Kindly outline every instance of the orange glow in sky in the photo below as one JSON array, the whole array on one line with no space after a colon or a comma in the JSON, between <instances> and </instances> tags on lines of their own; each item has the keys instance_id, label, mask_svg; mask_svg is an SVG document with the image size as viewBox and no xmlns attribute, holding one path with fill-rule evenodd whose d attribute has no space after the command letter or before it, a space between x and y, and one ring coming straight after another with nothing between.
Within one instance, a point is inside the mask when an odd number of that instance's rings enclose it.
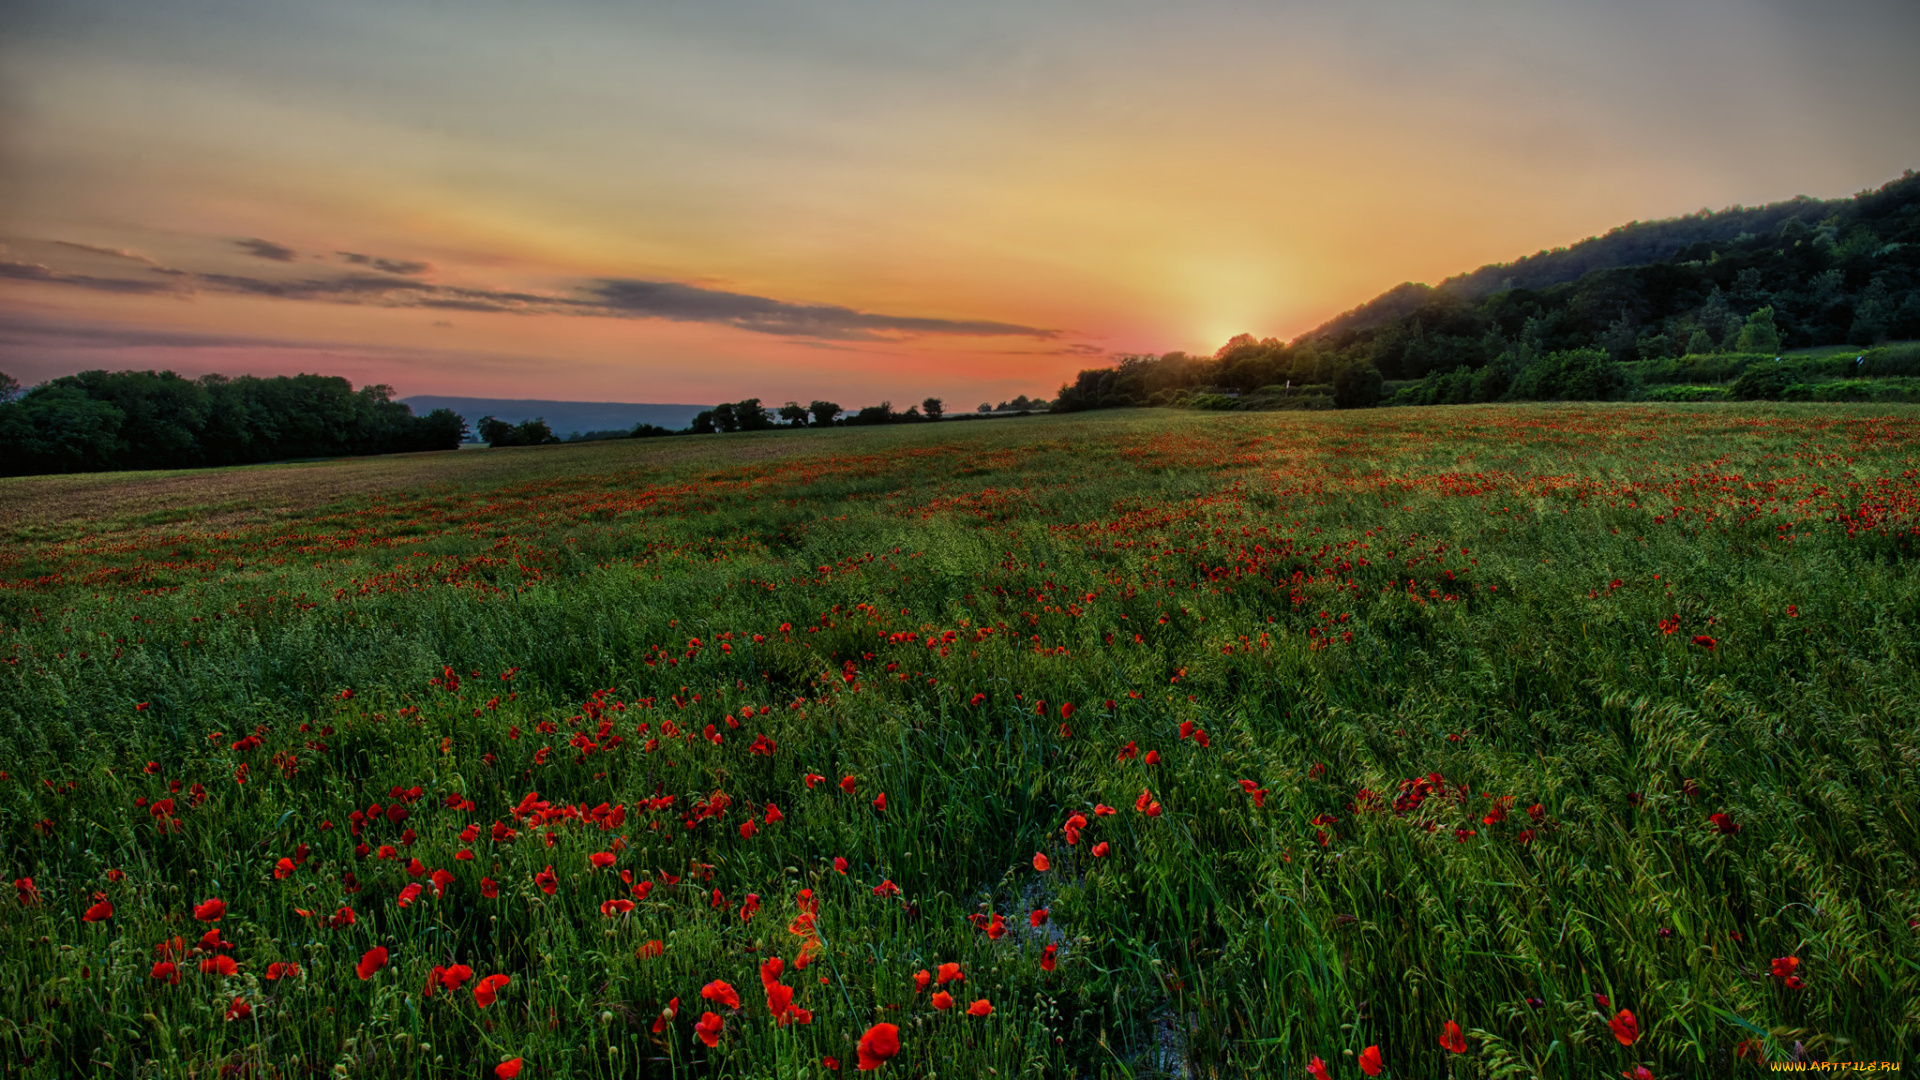
<instances>
[{"instance_id":1,"label":"orange glow in sky","mask_svg":"<svg viewBox=\"0 0 1920 1080\"><path fill-rule=\"evenodd\" d=\"M404 2L140 4L122 0L11 4L0 18L0 366L27 383L90 367L170 367L183 373L323 371L416 393L666 402L829 397L848 403L1048 396L1077 370L1128 352L1211 351L1235 332L1290 338L1402 281L1438 279L1641 220L1806 194L1830 198L1883 182L1920 159L1920 76L1904 54L1920 34L1914 5L1866 0L1820 6L1744 0L1251 3L660 3L430 6Z\"/></svg>"}]
</instances>

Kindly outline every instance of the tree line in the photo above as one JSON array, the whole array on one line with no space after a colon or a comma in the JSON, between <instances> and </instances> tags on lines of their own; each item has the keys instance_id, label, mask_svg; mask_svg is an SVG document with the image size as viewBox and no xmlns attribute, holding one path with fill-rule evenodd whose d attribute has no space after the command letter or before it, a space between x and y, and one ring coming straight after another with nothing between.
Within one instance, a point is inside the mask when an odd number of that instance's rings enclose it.
<instances>
[{"instance_id":1,"label":"tree line","mask_svg":"<svg viewBox=\"0 0 1920 1080\"><path fill-rule=\"evenodd\" d=\"M983 402L974 413L948 413L941 398L929 397L916 406L896 411L890 401L849 411L833 401L815 400L804 406L792 400L777 408L764 405L758 397L723 403L697 413L687 428L678 431L643 422L632 429L575 433L562 441L540 417L512 424L484 416L475 427L480 439L493 447L540 445L556 443L842 426L849 427L977 419L994 416L1016 416L1049 410L1051 401L1029 398L1024 394L996 406Z\"/></svg>"},{"instance_id":2,"label":"tree line","mask_svg":"<svg viewBox=\"0 0 1920 1080\"><path fill-rule=\"evenodd\" d=\"M1459 276L1436 287L1406 283L1290 342L1239 335L1208 358L1179 353L1125 358L1112 367L1083 371L1058 394L1055 411L1169 403L1198 395L1264 395L1277 402L1302 399L1345 408L1406 400L1404 383L1469 383L1471 400L1566 399L1610 396L1626 382L1618 365L1727 354L1766 355L1815 346L1861 346L1920 337L1920 177L1909 171L1902 179L1847 200L1794 202L1629 226L1579 245Z\"/></svg>"},{"instance_id":3,"label":"tree line","mask_svg":"<svg viewBox=\"0 0 1920 1080\"><path fill-rule=\"evenodd\" d=\"M292 459L454 449L468 436L464 418L445 408L418 417L383 384L355 388L344 378L307 374L266 378L210 375L191 380L169 371L89 371L58 378L24 391L16 380L0 372L0 475L233 465Z\"/></svg>"}]
</instances>

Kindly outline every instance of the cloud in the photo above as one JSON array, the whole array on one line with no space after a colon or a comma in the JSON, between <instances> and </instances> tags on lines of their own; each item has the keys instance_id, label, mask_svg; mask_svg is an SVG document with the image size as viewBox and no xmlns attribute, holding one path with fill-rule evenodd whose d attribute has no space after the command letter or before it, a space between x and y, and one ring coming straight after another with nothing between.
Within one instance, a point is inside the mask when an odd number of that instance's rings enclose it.
<instances>
[{"instance_id":1,"label":"cloud","mask_svg":"<svg viewBox=\"0 0 1920 1080\"><path fill-rule=\"evenodd\" d=\"M549 314L699 323L814 342L872 342L924 336L1020 337L1051 341L1062 335L1056 330L995 321L879 314L836 305L807 304L675 282L617 278L591 279L569 295L439 285L412 277L431 268L429 264L348 252L336 253L351 264L379 271L292 277L190 271L161 266L136 255L57 240L64 247L146 262L148 272L173 279L107 277L63 271L37 263L0 260L0 276L72 285L98 291L127 293L198 292L230 293L284 300L522 315ZM256 238L233 243L261 259L295 262L294 249ZM1070 352L1080 347L1062 343Z\"/></svg>"},{"instance_id":2,"label":"cloud","mask_svg":"<svg viewBox=\"0 0 1920 1080\"><path fill-rule=\"evenodd\" d=\"M168 283L148 280L115 278L73 273L53 269L41 264L0 260L0 277L60 284L112 293L155 293L175 291Z\"/></svg>"},{"instance_id":3,"label":"cloud","mask_svg":"<svg viewBox=\"0 0 1920 1080\"><path fill-rule=\"evenodd\" d=\"M433 269L430 263L416 261L396 260L363 254L342 251L337 253L348 263L369 266L387 273L406 276L418 275Z\"/></svg>"},{"instance_id":4,"label":"cloud","mask_svg":"<svg viewBox=\"0 0 1920 1080\"><path fill-rule=\"evenodd\" d=\"M233 274L201 274L196 277L202 284L221 290L288 299L311 300L341 300L355 302L430 292L437 288L425 283L374 275L356 274L335 278L319 278L280 280Z\"/></svg>"},{"instance_id":5,"label":"cloud","mask_svg":"<svg viewBox=\"0 0 1920 1080\"><path fill-rule=\"evenodd\" d=\"M248 253L263 259L281 262L293 262L297 254L293 249L259 238L232 241L235 245Z\"/></svg>"},{"instance_id":6,"label":"cloud","mask_svg":"<svg viewBox=\"0 0 1920 1080\"><path fill-rule=\"evenodd\" d=\"M146 256L126 250L102 247L83 243L60 240L53 240L54 244L72 249L100 255L133 261L152 266L158 266L156 261Z\"/></svg>"},{"instance_id":7,"label":"cloud","mask_svg":"<svg viewBox=\"0 0 1920 1080\"><path fill-rule=\"evenodd\" d=\"M957 320L872 314L834 305L807 305L677 283L626 279L600 279L585 288L598 304L612 314L724 325L760 333L829 340L874 340L896 335L1022 336L1048 338L1058 336L1058 331L983 320Z\"/></svg>"}]
</instances>

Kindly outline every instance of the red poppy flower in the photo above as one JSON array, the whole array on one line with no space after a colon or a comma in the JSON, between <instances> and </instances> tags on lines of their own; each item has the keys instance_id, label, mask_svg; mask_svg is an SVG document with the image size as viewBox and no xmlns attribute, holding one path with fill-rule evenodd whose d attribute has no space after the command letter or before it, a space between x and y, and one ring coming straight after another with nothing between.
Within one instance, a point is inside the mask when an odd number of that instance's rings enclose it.
<instances>
[{"instance_id":1,"label":"red poppy flower","mask_svg":"<svg viewBox=\"0 0 1920 1080\"><path fill-rule=\"evenodd\" d=\"M1464 1054L1467 1048L1463 1033L1456 1021L1448 1020L1439 1039L1440 1044L1449 1051L1455 1054Z\"/></svg>"},{"instance_id":2,"label":"red poppy flower","mask_svg":"<svg viewBox=\"0 0 1920 1080\"><path fill-rule=\"evenodd\" d=\"M364 953L362 957L355 967L356 973L361 980L367 980L376 972L385 966L388 961L388 950L383 946L375 946Z\"/></svg>"},{"instance_id":3,"label":"red poppy flower","mask_svg":"<svg viewBox=\"0 0 1920 1080\"><path fill-rule=\"evenodd\" d=\"M1049 870L1050 866L1050 862L1047 856L1042 853L1036 853L1033 858L1032 865L1035 871L1040 872L1045 872Z\"/></svg>"},{"instance_id":4,"label":"red poppy flower","mask_svg":"<svg viewBox=\"0 0 1920 1080\"><path fill-rule=\"evenodd\" d=\"M822 1064L824 1068L830 1071L838 1071L840 1064L838 1059L829 1055L822 1058Z\"/></svg>"},{"instance_id":5,"label":"red poppy flower","mask_svg":"<svg viewBox=\"0 0 1920 1080\"><path fill-rule=\"evenodd\" d=\"M1362 1051L1358 1058L1358 1064L1363 1073L1368 1076L1378 1076L1383 1070L1382 1056L1377 1045L1370 1045Z\"/></svg>"},{"instance_id":6,"label":"red poppy flower","mask_svg":"<svg viewBox=\"0 0 1920 1080\"><path fill-rule=\"evenodd\" d=\"M676 1016L680 998L674 997L655 1020L651 1027L652 1033L657 1035L663 1032Z\"/></svg>"},{"instance_id":7,"label":"red poppy flower","mask_svg":"<svg viewBox=\"0 0 1920 1080\"><path fill-rule=\"evenodd\" d=\"M636 904L631 900L620 898L615 898L603 902L600 906L600 911L603 916L614 916L632 911Z\"/></svg>"},{"instance_id":8,"label":"red poppy flower","mask_svg":"<svg viewBox=\"0 0 1920 1080\"><path fill-rule=\"evenodd\" d=\"M929 971L923 969L914 974L915 988L916 994L925 991L930 982L932 977Z\"/></svg>"},{"instance_id":9,"label":"red poppy flower","mask_svg":"<svg viewBox=\"0 0 1920 1080\"><path fill-rule=\"evenodd\" d=\"M410 883L401 890L396 899L397 906L404 908L409 906L413 901L417 899L423 890L421 885L417 883Z\"/></svg>"},{"instance_id":10,"label":"red poppy flower","mask_svg":"<svg viewBox=\"0 0 1920 1080\"><path fill-rule=\"evenodd\" d=\"M1092 855L1096 858L1102 858L1106 856L1110 849L1109 843L1103 841L1092 848Z\"/></svg>"},{"instance_id":11,"label":"red poppy flower","mask_svg":"<svg viewBox=\"0 0 1920 1080\"><path fill-rule=\"evenodd\" d=\"M1040 963L1042 970L1050 972L1056 969L1056 961L1057 945L1049 943L1044 951Z\"/></svg>"},{"instance_id":12,"label":"red poppy flower","mask_svg":"<svg viewBox=\"0 0 1920 1080\"><path fill-rule=\"evenodd\" d=\"M953 1000L950 994L943 990L935 992L932 996L931 1003L936 1010L944 1011L952 1007Z\"/></svg>"},{"instance_id":13,"label":"red poppy flower","mask_svg":"<svg viewBox=\"0 0 1920 1080\"><path fill-rule=\"evenodd\" d=\"M964 981L965 976L961 971L959 963L944 963L938 966L937 983L942 986L955 981Z\"/></svg>"},{"instance_id":14,"label":"red poppy flower","mask_svg":"<svg viewBox=\"0 0 1920 1080\"><path fill-rule=\"evenodd\" d=\"M497 1000L499 992L510 984L510 977L504 974L492 974L477 982L473 991L476 1005L483 1008L491 1005Z\"/></svg>"},{"instance_id":15,"label":"red poppy flower","mask_svg":"<svg viewBox=\"0 0 1920 1080\"><path fill-rule=\"evenodd\" d=\"M1330 1080L1330 1075L1324 1060L1315 1055L1307 1065L1307 1074L1315 1080Z\"/></svg>"},{"instance_id":16,"label":"red poppy flower","mask_svg":"<svg viewBox=\"0 0 1920 1080\"><path fill-rule=\"evenodd\" d=\"M236 996L224 1014L224 1020L229 1022L247 1017L252 1011L250 1004L242 997Z\"/></svg>"},{"instance_id":17,"label":"red poppy flower","mask_svg":"<svg viewBox=\"0 0 1920 1080\"><path fill-rule=\"evenodd\" d=\"M473 971L469 966L462 964L456 964L444 969L438 977L440 984L449 990L457 989L473 976Z\"/></svg>"},{"instance_id":18,"label":"red poppy flower","mask_svg":"<svg viewBox=\"0 0 1920 1080\"><path fill-rule=\"evenodd\" d=\"M847 860L843 857L834 857L833 864L835 870L842 875L846 874L849 864Z\"/></svg>"},{"instance_id":19,"label":"red poppy flower","mask_svg":"<svg viewBox=\"0 0 1920 1080\"><path fill-rule=\"evenodd\" d=\"M987 999L978 999L967 1008L967 1015L977 1017L986 1017L992 1013L993 1007Z\"/></svg>"},{"instance_id":20,"label":"red poppy flower","mask_svg":"<svg viewBox=\"0 0 1920 1080\"><path fill-rule=\"evenodd\" d=\"M706 1045L711 1048L716 1047L722 1030L724 1026L724 1019L714 1012L706 1011L701 1018L695 1025L696 1036Z\"/></svg>"},{"instance_id":21,"label":"red poppy flower","mask_svg":"<svg viewBox=\"0 0 1920 1080\"><path fill-rule=\"evenodd\" d=\"M1733 821L1731 816L1723 812L1717 812L1709 815L1709 823L1716 832L1722 835L1730 835L1738 833L1743 826Z\"/></svg>"},{"instance_id":22,"label":"red poppy flower","mask_svg":"<svg viewBox=\"0 0 1920 1080\"><path fill-rule=\"evenodd\" d=\"M741 837L748 840L752 839L758 830L756 822L750 818L743 822L739 829Z\"/></svg>"},{"instance_id":23,"label":"red poppy flower","mask_svg":"<svg viewBox=\"0 0 1920 1080\"><path fill-rule=\"evenodd\" d=\"M1654 1075L1645 1065L1636 1065L1632 1071L1620 1074L1626 1080L1656 1080Z\"/></svg>"},{"instance_id":24,"label":"red poppy flower","mask_svg":"<svg viewBox=\"0 0 1920 1080\"><path fill-rule=\"evenodd\" d=\"M429 877L436 897L444 895L446 889L455 879L451 873L443 869L435 869Z\"/></svg>"},{"instance_id":25,"label":"red poppy flower","mask_svg":"<svg viewBox=\"0 0 1920 1080\"><path fill-rule=\"evenodd\" d=\"M861 1037L857 1046L859 1060L857 1068L864 1071L875 1070L900 1051L899 1032L897 1026L889 1023L878 1023L869 1028Z\"/></svg>"},{"instance_id":26,"label":"red poppy flower","mask_svg":"<svg viewBox=\"0 0 1920 1080\"><path fill-rule=\"evenodd\" d=\"M590 862L595 869L603 869L611 866L615 863L617 856L611 852L596 852L590 855Z\"/></svg>"},{"instance_id":27,"label":"red poppy flower","mask_svg":"<svg viewBox=\"0 0 1920 1080\"><path fill-rule=\"evenodd\" d=\"M1632 1012L1623 1008L1609 1022L1609 1026L1618 1042L1624 1046L1631 1046L1637 1040L1638 1032L1637 1020Z\"/></svg>"},{"instance_id":28,"label":"red poppy flower","mask_svg":"<svg viewBox=\"0 0 1920 1080\"><path fill-rule=\"evenodd\" d=\"M218 898L212 898L203 901L196 905L193 911L193 915L198 921L211 922L219 921L225 914L226 906L223 900Z\"/></svg>"},{"instance_id":29,"label":"red poppy flower","mask_svg":"<svg viewBox=\"0 0 1920 1080\"><path fill-rule=\"evenodd\" d=\"M150 972L150 977L156 980L162 981L170 985L178 985L181 981L181 975L176 964L171 961L161 960L154 964Z\"/></svg>"},{"instance_id":30,"label":"red poppy flower","mask_svg":"<svg viewBox=\"0 0 1920 1080\"><path fill-rule=\"evenodd\" d=\"M535 875L535 883L546 895L551 895L557 890L558 880L552 869L551 864L541 872Z\"/></svg>"},{"instance_id":31,"label":"red poppy flower","mask_svg":"<svg viewBox=\"0 0 1920 1080\"><path fill-rule=\"evenodd\" d=\"M1692 639L1692 644L1702 647L1710 651L1716 648L1717 643L1714 638L1706 635L1695 635Z\"/></svg>"},{"instance_id":32,"label":"red poppy flower","mask_svg":"<svg viewBox=\"0 0 1920 1080\"><path fill-rule=\"evenodd\" d=\"M287 857L283 857L276 863L273 876L277 879L284 879L292 875L295 871L296 867L292 859Z\"/></svg>"},{"instance_id":33,"label":"red poppy flower","mask_svg":"<svg viewBox=\"0 0 1920 1080\"><path fill-rule=\"evenodd\" d=\"M723 1004L732 1009L739 1010L741 1002L737 992L726 981L714 980L701 989L701 998Z\"/></svg>"},{"instance_id":34,"label":"red poppy flower","mask_svg":"<svg viewBox=\"0 0 1920 1080\"><path fill-rule=\"evenodd\" d=\"M847 775L840 782L840 786L844 792L851 795L855 792L857 784L856 776Z\"/></svg>"},{"instance_id":35,"label":"red poppy flower","mask_svg":"<svg viewBox=\"0 0 1920 1080\"><path fill-rule=\"evenodd\" d=\"M1143 759L1145 764L1150 765L1155 765L1159 764L1161 759L1157 750L1149 750Z\"/></svg>"},{"instance_id":36,"label":"red poppy flower","mask_svg":"<svg viewBox=\"0 0 1920 1080\"><path fill-rule=\"evenodd\" d=\"M886 809L886 795L882 791L872 802L873 808L878 812L884 812Z\"/></svg>"},{"instance_id":37,"label":"red poppy flower","mask_svg":"<svg viewBox=\"0 0 1920 1080\"><path fill-rule=\"evenodd\" d=\"M487 898L496 898L498 895L498 885L490 878L483 877L481 884L481 891L483 896Z\"/></svg>"},{"instance_id":38,"label":"red poppy flower","mask_svg":"<svg viewBox=\"0 0 1920 1080\"><path fill-rule=\"evenodd\" d=\"M425 874L426 868L422 862L417 858L411 858L407 867L406 871L410 876L419 877Z\"/></svg>"},{"instance_id":39,"label":"red poppy flower","mask_svg":"<svg viewBox=\"0 0 1920 1080\"><path fill-rule=\"evenodd\" d=\"M1123 762L1137 758L1139 753L1137 745L1137 741L1131 741L1118 752L1117 761Z\"/></svg>"},{"instance_id":40,"label":"red poppy flower","mask_svg":"<svg viewBox=\"0 0 1920 1080\"><path fill-rule=\"evenodd\" d=\"M811 789L818 783L827 779L823 775L811 773L807 773L804 778L806 787Z\"/></svg>"},{"instance_id":41,"label":"red poppy flower","mask_svg":"<svg viewBox=\"0 0 1920 1080\"><path fill-rule=\"evenodd\" d=\"M290 978L298 976L300 972L299 965L295 962L282 962L276 961L269 964L264 977L269 981L276 981L283 977Z\"/></svg>"},{"instance_id":42,"label":"red poppy flower","mask_svg":"<svg viewBox=\"0 0 1920 1080\"><path fill-rule=\"evenodd\" d=\"M1003 916L996 912L985 929L988 936L991 940L999 940L1007 931L1007 927Z\"/></svg>"},{"instance_id":43,"label":"red poppy flower","mask_svg":"<svg viewBox=\"0 0 1920 1080\"><path fill-rule=\"evenodd\" d=\"M232 957L224 955L217 955L201 960L200 969L203 974L213 974L226 976L236 974L238 969L236 962Z\"/></svg>"},{"instance_id":44,"label":"red poppy flower","mask_svg":"<svg viewBox=\"0 0 1920 1080\"><path fill-rule=\"evenodd\" d=\"M501 1080L513 1080L522 1072L523 1058L518 1057L498 1064L494 1070L495 1076Z\"/></svg>"},{"instance_id":45,"label":"red poppy flower","mask_svg":"<svg viewBox=\"0 0 1920 1080\"><path fill-rule=\"evenodd\" d=\"M1048 909L1043 908L1033 910L1030 914L1030 925L1036 928L1044 925L1048 922L1049 913Z\"/></svg>"},{"instance_id":46,"label":"red poppy flower","mask_svg":"<svg viewBox=\"0 0 1920 1080\"><path fill-rule=\"evenodd\" d=\"M880 884L873 887L872 891L873 895L883 897L900 895L902 890L898 885L888 880L884 880Z\"/></svg>"},{"instance_id":47,"label":"red poppy flower","mask_svg":"<svg viewBox=\"0 0 1920 1080\"><path fill-rule=\"evenodd\" d=\"M98 922L112 917L114 910L113 905L108 901L102 900L90 906L82 916L84 922Z\"/></svg>"},{"instance_id":48,"label":"red poppy flower","mask_svg":"<svg viewBox=\"0 0 1920 1080\"><path fill-rule=\"evenodd\" d=\"M765 824L773 824L784 820L784 815L774 803L767 803L764 819Z\"/></svg>"},{"instance_id":49,"label":"red poppy flower","mask_svg":"<svg viewBox=\"0 0 1920 1080\"><path fill-rule=\"evenodd\" d=\"M657 957L663 954L664 948L663 940L655 939L645 943L636 950L636 958L642 958Z\"/></svg>"},{"instance_id":50,"label":"red poppy flower","mask_svg":"<svg viewBox=\"0 0 1920 1080\"><path fill-rule=\"evenodd\" d=\"M1093 813L1095 817L1113 816L1119 812L1115 808L1102 803L1096 803Z\"/></svg>"}]
</instances>

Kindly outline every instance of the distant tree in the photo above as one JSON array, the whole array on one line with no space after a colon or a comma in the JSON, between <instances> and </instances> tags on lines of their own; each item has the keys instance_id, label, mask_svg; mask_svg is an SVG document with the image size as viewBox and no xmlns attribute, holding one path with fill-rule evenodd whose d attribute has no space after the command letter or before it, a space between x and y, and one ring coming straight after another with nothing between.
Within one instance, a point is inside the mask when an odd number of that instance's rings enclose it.
<instances>
[{"instance_id":1,"label":"distant tree","mask_svg":"<svg viewBox=\"0 0 1920 1080\"><path fill-rule=\"evenodd\" d=\"M517 444L511 441L514 437L514 425L488 415L482 417L477 421L475 429L479 439L493 447Z\"/></svg>"},{"instance_id":2,"label":"distant tree","mask_svg":"<svg viewBox=\"0 0 1920 1080\"><path fill-rule=\"evenodd\" d=\"M838 404L822 400L815 400L810 403L809 409L815 426L828 426L834 423L835 419L844 411Z\"/></svg>"},{"instance_id":3,"label":"distant tree","mask_svg":"<svg viewBox=\"0 0 1920 1080\"><path fill-rule=\"evenodd\" d=\"M21 396L23 389L20 383L9 374L0 371L0 403L12 402Z\"/></svg>"},{"instance_id":4,"label":"distant tree","mask_svg":"<svg viewBox=\"0 0 1920 1080\"><path fill-rule=\"evenodd\" d=\"M876 425L893 423L897 417L892 410L890 402L883 402L879 405L860 408L859 412L845 422L850 425Z\"/></svg>"},{"instance_id":5,"label":"distant tree","mask_svg":"<svg viewBox=\"0 0 1920 1080\"><path fill-rule=\"evenodd\" d=\"M810 414L808 409L793 401L789 401L778 409L778 414L781 419L791 426L806 426Z\"/></svg>"},{"instance_id":6,"label":"distant tree","mask_svg":"<svg viewBox=\"0 0 1920 1080\"><path fill-rule=\"evenodd\" d=\"M1344 409L1373 407L1379 401L1384 380L1379 370L1370 363L1358 363L1341 368L1333 379L1335 407Z\"/></svg>"},{"instance_id":7,"label":"distant tree","mask_svg":"<svg viewBox=\"0 0 1920 1080\"><path fill-rule=\"evenodd\" d=\"M721 403L712 409L712 423L717 430L722 433L730 433L739 430L739 424L735 414L734 405L730 403Z\"/></svg>"},{"instance_id":8,"label":"distant tree","mask_svg":"<svg viewBox=\"0 0 1920 1080\"><path fill-rule=\"evenodd\" d=\"M927 418L931 420L940 420L943 414L943 401L936 397L927 397L922 404L922 408Z\"/></svg>"},{"instance_id":9,"label":"distant tree","mask_svg":"<svg viewBox=\"0 0 1920 1080\"><path fill-rule=\"evenodd\" d=\"M989 413L993 411L993 406L989 403L983 402L978 407L977 411L980 413Z\"/></svg>"},{"instance_id":10,"label":"distant tree","mask_svg":"<svg viewBox=\"0 0 1920 1080\"><path fill-rule=\"evenodd\" d=\"M1 467L11 473L80 472L112 468L116 455L124 448L116 436L125 416L115 405L88 397L79 387L69 386L44 386L15 402L0 403L0 438L13 451Z\"/></svg>"},{"instance_id":11,"label":"distant tree","mask_svg":"<svg viewBox=\"0 0 1920 1080\"><path fill-rule=\"evenodd\" d=\"M695 434L707 434L716 433L719 429L715 423L715 410L703 410L695 415L689 425L688 432Z\"/></svg>"},{"instance_id":12,"label":"distant tree","mask_svg":"<svg viewBox=\"0 0 1920 1080\"><path fill-rule=\"evenodd\" d=\"M732 409L735 423L740 431L768 430L774 426L772 414L762 406L759 398L749 398L733 404Z\"/></svg>"},{"instance_id":13,"label":"distant tree","mask_svg":"<svg viewBox=\"0 0 1920 1080\"><path fill-rule=\"evenodd\" d=\"M542 417L523 421L514 428L516 440L515 445L533 446L555 444L561 441L552 431Z\"/></svg>"},{"instance_id":14,"label":"distant tree","mask_svg":"<svg viewBox=\"0 0 1920 1080\"><path fill-rule=\"evenodd\" d=\"M630 434L629 438L650 438L675 435L673 431L661 426L643 422L637 425Z\"/></svg>"},{"instance_id":15,"label":"distant tree","mask_svg":"<svg viewBox=\"0 0 1920 1080\"><path fill-rule=\"evenodd\" d=\"M1748 316L1738 335L1735 348L1740 352L1777 354L1781 348L1781 336L1774 322L1774 310L1770 305L1759 309Z\"/></svg>"},{"instance_id":16,"label":"distant tree","mask_svg":"<svg viewBox=\"0 0 1920 1080\"><path fill-rule=\"evenodd\" d=\"M469 436L468 425L463 417L450 409L442 408L433 410L423 417L415 418L407 435L405 449L412 451L456 450Z\"/></svg>"},{"instance_id":17,"label":"distant tree","mask_svg":"<svg viewBox=\"0 0 1920 1080\"><path fill-rule=\"evenodd\" d=\"M1689 335L1685 349L1687 355L1704 355L1711 354L1714 350L1714 341L1710 334L1704 329L1697 328Z\"/></svg>"},{"instance_id":18,"label":"distant tree","mask_svg":"<svg viewBox=\"0 0 1920 1080\"><path fill-rule=\"evenodd\" d=\"M481 417L477 425L479 437L493 448L555 444L561 441L552 431L542 418L527 419L515 425L489 416Z\"/></svg>"}]
</instances>

